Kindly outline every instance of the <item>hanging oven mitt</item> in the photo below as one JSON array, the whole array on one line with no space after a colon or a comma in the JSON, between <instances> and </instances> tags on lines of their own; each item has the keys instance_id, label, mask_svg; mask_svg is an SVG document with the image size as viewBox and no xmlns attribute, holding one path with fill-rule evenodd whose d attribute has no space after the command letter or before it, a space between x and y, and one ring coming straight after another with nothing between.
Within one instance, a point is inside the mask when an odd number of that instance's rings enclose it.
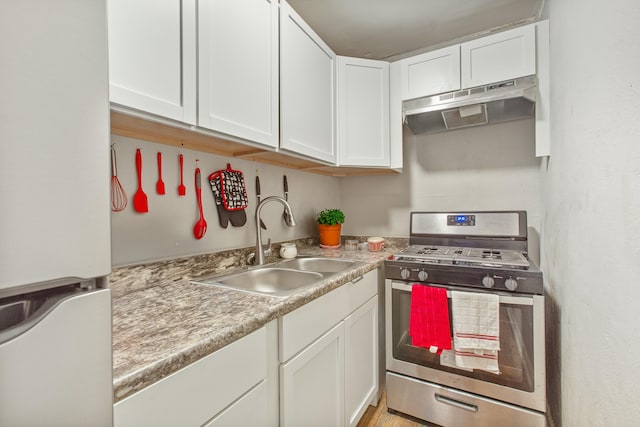
<instances>
[{"instance_id":1,"label":"hanging oven mitt","mask_svg":"<svg viewBox=\"0 0 640 427\"><path fill-rule=\"evenodd\" d=\"M220 219L220 223L223 228L226 228L228 222L231 222L232 226L236 227L243 226L247 221L245 209L248 205L248 196L246 190L243 173L240 171L232 169L230 164L227 164L227 168L213 173L209 177ZM221 205L218 205L218 196L220 199Z\"/></svg>"},{"instance_id":2,"label":"hanging oven mitt","mask_svg":"<svg viewBox=\"0 0 640 427\"><path fill-rule=\"evenodd\" d=\"M229 219L228 211L224 208L221 189L220 170L209 175L208 179L210 183L212 190L219 218L219 223L222 228L227 228Z\"/></svg>"}]
</instances>

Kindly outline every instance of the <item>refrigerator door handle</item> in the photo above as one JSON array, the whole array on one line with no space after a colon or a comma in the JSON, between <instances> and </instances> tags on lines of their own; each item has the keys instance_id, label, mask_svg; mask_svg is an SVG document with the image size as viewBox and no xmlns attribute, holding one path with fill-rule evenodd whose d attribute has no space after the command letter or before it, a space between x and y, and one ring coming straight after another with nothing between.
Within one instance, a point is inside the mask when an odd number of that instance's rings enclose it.
<instances>
[{"instance_id":1,"label":"refrigerator door handle","mask_svg":"<svg viewBox=\"0 0 640 427\"><path fill-rule=\"evenodd\" d=\"M48 314L64 301L89 290L83 288L79 285L73 285L53 290L30 294L15 298L0 300L0 345L12 340L28 331L42 320L48 316Z\"/></svg>"}]
</instances>

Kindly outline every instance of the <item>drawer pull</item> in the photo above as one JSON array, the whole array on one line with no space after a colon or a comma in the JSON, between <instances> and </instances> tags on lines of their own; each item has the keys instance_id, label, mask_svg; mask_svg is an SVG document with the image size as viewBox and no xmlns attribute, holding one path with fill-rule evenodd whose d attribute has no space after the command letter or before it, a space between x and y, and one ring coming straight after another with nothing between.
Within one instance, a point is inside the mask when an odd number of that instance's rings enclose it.
<instances>
[{"instance_id":1,"label":"drawer pull","mask_svg":"<svg viewBox=\"0 0 640 427\"><path fill-rule=\"evenodd\" d=\"M462 409L472 412L478 412L478 406L458 401L444 396L436 393L435 395L435 400L441 403L456 407Z\"/></svg>"},{"instance_id":2,"label":"drawer pull","mask_svg":"<svg viewBox=\"0 0 640 427\"><path fill-rule=\"evenodd\" d=\"M360 276L356 278L351 281L352 283L356 283L360 281L364 278L364 276Z\"/></svg>"}]
</instances>

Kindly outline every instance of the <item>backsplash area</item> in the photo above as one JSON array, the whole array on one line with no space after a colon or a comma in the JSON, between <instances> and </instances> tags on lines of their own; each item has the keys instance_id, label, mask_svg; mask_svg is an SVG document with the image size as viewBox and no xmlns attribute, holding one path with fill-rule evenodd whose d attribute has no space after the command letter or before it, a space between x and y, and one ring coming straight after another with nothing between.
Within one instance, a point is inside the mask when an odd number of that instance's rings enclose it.
<instances>
[{"instance_id":1,"label":"backsplash area","mask_svg":"<svg viewBox=\"0 0 640 427\"><path fill-rule=\"evenodd\" d=\"M246 267L247 256L255 251L255 246L241 248L191 256L181 257L164 261L157 261L122 267L114 268L109 278L113 296L117 298L138 291L152 287L169 285L173 283L184 282L201 277L224 273L226 271ZM347 258L358 259L369 256L368 250L344 251L344 239L355 239L364 243L368 238L355 236L342 236L343 244L341 249L319 249L318 238L304 238L293 241L296 245L300 255L320 255L324 257L337 257L343 255ZM386 238L385 248L393 251L407 246L408 239ZM270 263L282 260L278 255L281 241L272 245L272 254L266 257L265 262Z\"/></svg>"},{"instance_id":2,"label":"backsplash area","mask_svg":"<svg viewBox=\"0 0 640 427\"><path fill-rule=\"evenodd\" d=\"M340 182L341 199L340 206L347 218L342 233L360 235L408 236L410 211L496 210L526 210L528 215L529 235L529 254L535 262L539 264L539 242L541 215L540 159L535 157L535 132L533 119L527 119L430 135L414 135L406 128L404 135L404 165L402 174L376 177L343 177Z\"/></svg>"},{"instance_id":3,"label":"backsplash area","mask_svg":"<svg viewBox=\"0 0 640 427\"><path fill-rule=\"evenodd\" d=\"M260 177L262 199L272 195L283 196L283 175L287 176L289 192L288 199L296 218L297 226L290 228L282 221L283 206L278 203L269 203L263 206L260 214L267 228L262 233L264 244L270 237L274 242L293 240L317 235L315 217L321 209L339 207L340 195L338 178L307 173L251 161L227 157L118 136L112 136L117 155L117 170L119 179L128 197L128 205L123 212L112 213L112 266L118 267L254 246L256 238L255 223L256 193L255 180L256 174ZM246 212L247 221L244 226L234 227L230 223L226 229L220 226L212 191L207 178L212 172L225 168L228 162L232 168L243 172L249 203ZM199 217L194 185L194 171L197 166L201 169L202 181L202 198L204 215L208 224L206 233L201 240L194 239L193 228ZM135 154L137 147L142 151L142 187L148 198L149 213L139 213L134 210L132 199L137 189ZM158 176L156 155L162 151L162 176L166 189L166 195L156 195L156 183ZM180 181L178 155L184 155L184 184L186 188L186 197L178 196L177 188Z\"/></svg>"}]
</instances>

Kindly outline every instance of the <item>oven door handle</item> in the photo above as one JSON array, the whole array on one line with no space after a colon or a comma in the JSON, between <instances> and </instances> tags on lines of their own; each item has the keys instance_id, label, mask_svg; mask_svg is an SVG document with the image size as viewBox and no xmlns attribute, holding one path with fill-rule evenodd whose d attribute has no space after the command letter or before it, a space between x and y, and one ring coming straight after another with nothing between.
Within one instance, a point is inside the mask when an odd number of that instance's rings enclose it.
<instances>
[{"instance_id":1,"label":"oven door handle","mask_svg":"<svg viewBox=\"0 0 640 427\"><path fill-rule=\"evenodd\" d=\"M502 295L499 295L499 300L501 304L506 304L528 306L533 306L533 298L525 296L518 297ZM391 288L402 291L411 292L412 286L408 284L400 283L396 282L392 282ZM451 291L447 289L447 297L451 299Z\"/></svg>"},{"instance_id":2,"label":"oven door handle","mask_svg":"<svg viewBox=\"0 0 640 427\"><path fill-rule=\"evenodd\" d=\"M465 410L472 412L478 412L478 406L471 404L452 399L437 393L435 393L434 396L436 401Z\"/></svg>"}]
</instances>

